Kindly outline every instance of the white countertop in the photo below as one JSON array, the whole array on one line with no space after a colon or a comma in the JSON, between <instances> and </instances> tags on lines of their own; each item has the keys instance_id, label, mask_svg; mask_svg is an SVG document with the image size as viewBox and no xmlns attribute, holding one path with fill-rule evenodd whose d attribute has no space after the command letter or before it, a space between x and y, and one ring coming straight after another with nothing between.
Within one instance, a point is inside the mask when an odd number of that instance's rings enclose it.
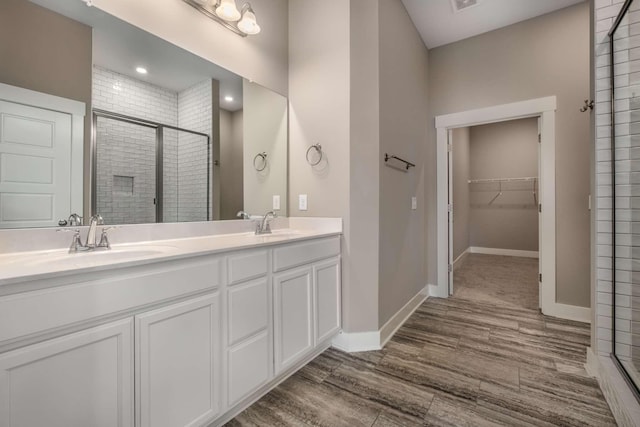
<instances>
[{"instance_id":1,"label":"white countertop","mask_svg":"<svg viewBox=\"0 0 640 427\"><path fill-rule=\"evenodd\" d=\"M0 286L33 280L38 280L83 273L148 264L236 250L262 247L342 234L340 230L295 228L274 230L273 234L256 235L252 232L225 234L121 244L112 244L112 250L106 250L70 253L65 249L0 254Z\"/></svg>"}]
</instances>

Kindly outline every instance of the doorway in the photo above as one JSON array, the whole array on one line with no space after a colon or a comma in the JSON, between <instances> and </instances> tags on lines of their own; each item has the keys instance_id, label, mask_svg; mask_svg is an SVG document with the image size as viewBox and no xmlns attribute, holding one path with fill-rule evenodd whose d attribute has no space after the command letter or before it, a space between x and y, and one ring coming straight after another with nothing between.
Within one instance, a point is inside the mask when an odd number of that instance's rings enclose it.
<instances>
[{"instance_id":1,"label":"doorway","mask_svg":"<svg viewBox=\"0 0 640 427\"><path fill-rule=\"evenodd\" d=\"M451 238L453 273L450 278L451 282L450 294L461 299L491 303L508 307L534 309L539 309L539 269L538 254L539 250L538 185L539 117L533 117L451 130L450 173L450 203L452 207Z\"/></svg>"},{"instance_id":2,"label":"doorway","mask_svg":"<svg viewBox=\"0 0 640 427\"><path fill-rule=\"evenodd\" d=\"M437 285L430 287L431 295L445 298L449 296L453 278L453 247L450 243L453 238L451 223L452 215L450 180L451 167L449 162L450 146L450 134L453 129L518 119L539 117L539 173L538 177L539 233L539 305L544 314L557 316L564 307L559 307L555 300L556 289L555 242L556 237L555 222L555 123L556 97L552 96L445 115L436 117L437 144L436 149L437 173Z\"/></svg>"}]
</instances>

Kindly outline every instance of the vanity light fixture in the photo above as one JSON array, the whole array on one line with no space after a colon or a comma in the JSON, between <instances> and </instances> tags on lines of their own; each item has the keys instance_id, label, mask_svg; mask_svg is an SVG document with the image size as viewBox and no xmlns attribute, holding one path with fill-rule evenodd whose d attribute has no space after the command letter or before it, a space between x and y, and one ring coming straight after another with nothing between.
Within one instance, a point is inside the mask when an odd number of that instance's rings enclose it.
<instances>
[{"instance_id":1,"label":"vanity light fixture","mask_svg":"<svg viewBox=\"0 0 640 427\"><path fill-rule=\"evenodd\" d=\"M233 97L229 96L225 96L225 101L230 102L234 101L233 100Z\"/></svg>"},{"instance_id":2,"label":"vanity light fixture","mask_svg":"<svg viewBox=\"0 0 640 427\"><path fill-rule=\"evenodd\" d=\"M245 3L239 11L235 0L182 0L202 13L240 36L254 35L259 33L261 29L257 22L255 13L249 3Z\"/></svg>"}]
</instances>

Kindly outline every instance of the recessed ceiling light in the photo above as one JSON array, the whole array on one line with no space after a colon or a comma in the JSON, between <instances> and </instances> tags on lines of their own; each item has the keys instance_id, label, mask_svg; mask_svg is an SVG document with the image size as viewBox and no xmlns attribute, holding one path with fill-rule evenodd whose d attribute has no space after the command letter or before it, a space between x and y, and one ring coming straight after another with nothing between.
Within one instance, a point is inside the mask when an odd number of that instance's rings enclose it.
<instances>
[{"instance_id":1,"label":"recessed ceiling light","mask_svg":"<svg viewBox=\"0 0 640 427\"><path fill-rule=\"evenodd\" d=\"M451 0L453 11L455 13L462 11L462 10L476 6L480 3L480 0Z\"/></svg>"},{"instance_id":2,"label":"recessed ceiling light","mask_svg":"<svg viewBox=\"0 0 640 427\"><path fill-rule=\"evenodd\" d=\"M143 74L147 74L147 72L148 72L146 68L142 67L137 67L136 70L138 73Z\"/></svg>"},{"instance_id":3,"label":"recessed ceiling light","mask_svg":"<svg viewBox=\"0 0 640 427\"><path fill-rule=\"evenodd\" d=\"M234 101L233 100L233 97L229 96L225 96L225 101L230 102Z\"/></svg>"}]
</instances>

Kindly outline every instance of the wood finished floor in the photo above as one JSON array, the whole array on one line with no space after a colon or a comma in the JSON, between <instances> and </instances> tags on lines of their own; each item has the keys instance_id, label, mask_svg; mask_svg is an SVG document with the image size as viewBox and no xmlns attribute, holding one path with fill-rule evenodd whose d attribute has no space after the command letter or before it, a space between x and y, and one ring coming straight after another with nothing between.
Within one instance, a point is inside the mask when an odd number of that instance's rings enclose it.
<instances>
[{"instance_id":1,"label":"wood finished floor","mask_svg":"<svg viewBox=\"0 0 640 427\"><path fill-rule=\"evenodd\" d=\"M497 294L484 298L477 298L483 294L475 289L447 299L430 298L415 312L381 351L348 354L330 348L226 425L231 426L370 426L383 427L412 426L615 426L615 422L595 379L589 378L583 367L590 338L589 325L542 316L537 309L519 307ZM485 265L487 260L479 256L475 266Z\"/></svg>"}]
</instances>

